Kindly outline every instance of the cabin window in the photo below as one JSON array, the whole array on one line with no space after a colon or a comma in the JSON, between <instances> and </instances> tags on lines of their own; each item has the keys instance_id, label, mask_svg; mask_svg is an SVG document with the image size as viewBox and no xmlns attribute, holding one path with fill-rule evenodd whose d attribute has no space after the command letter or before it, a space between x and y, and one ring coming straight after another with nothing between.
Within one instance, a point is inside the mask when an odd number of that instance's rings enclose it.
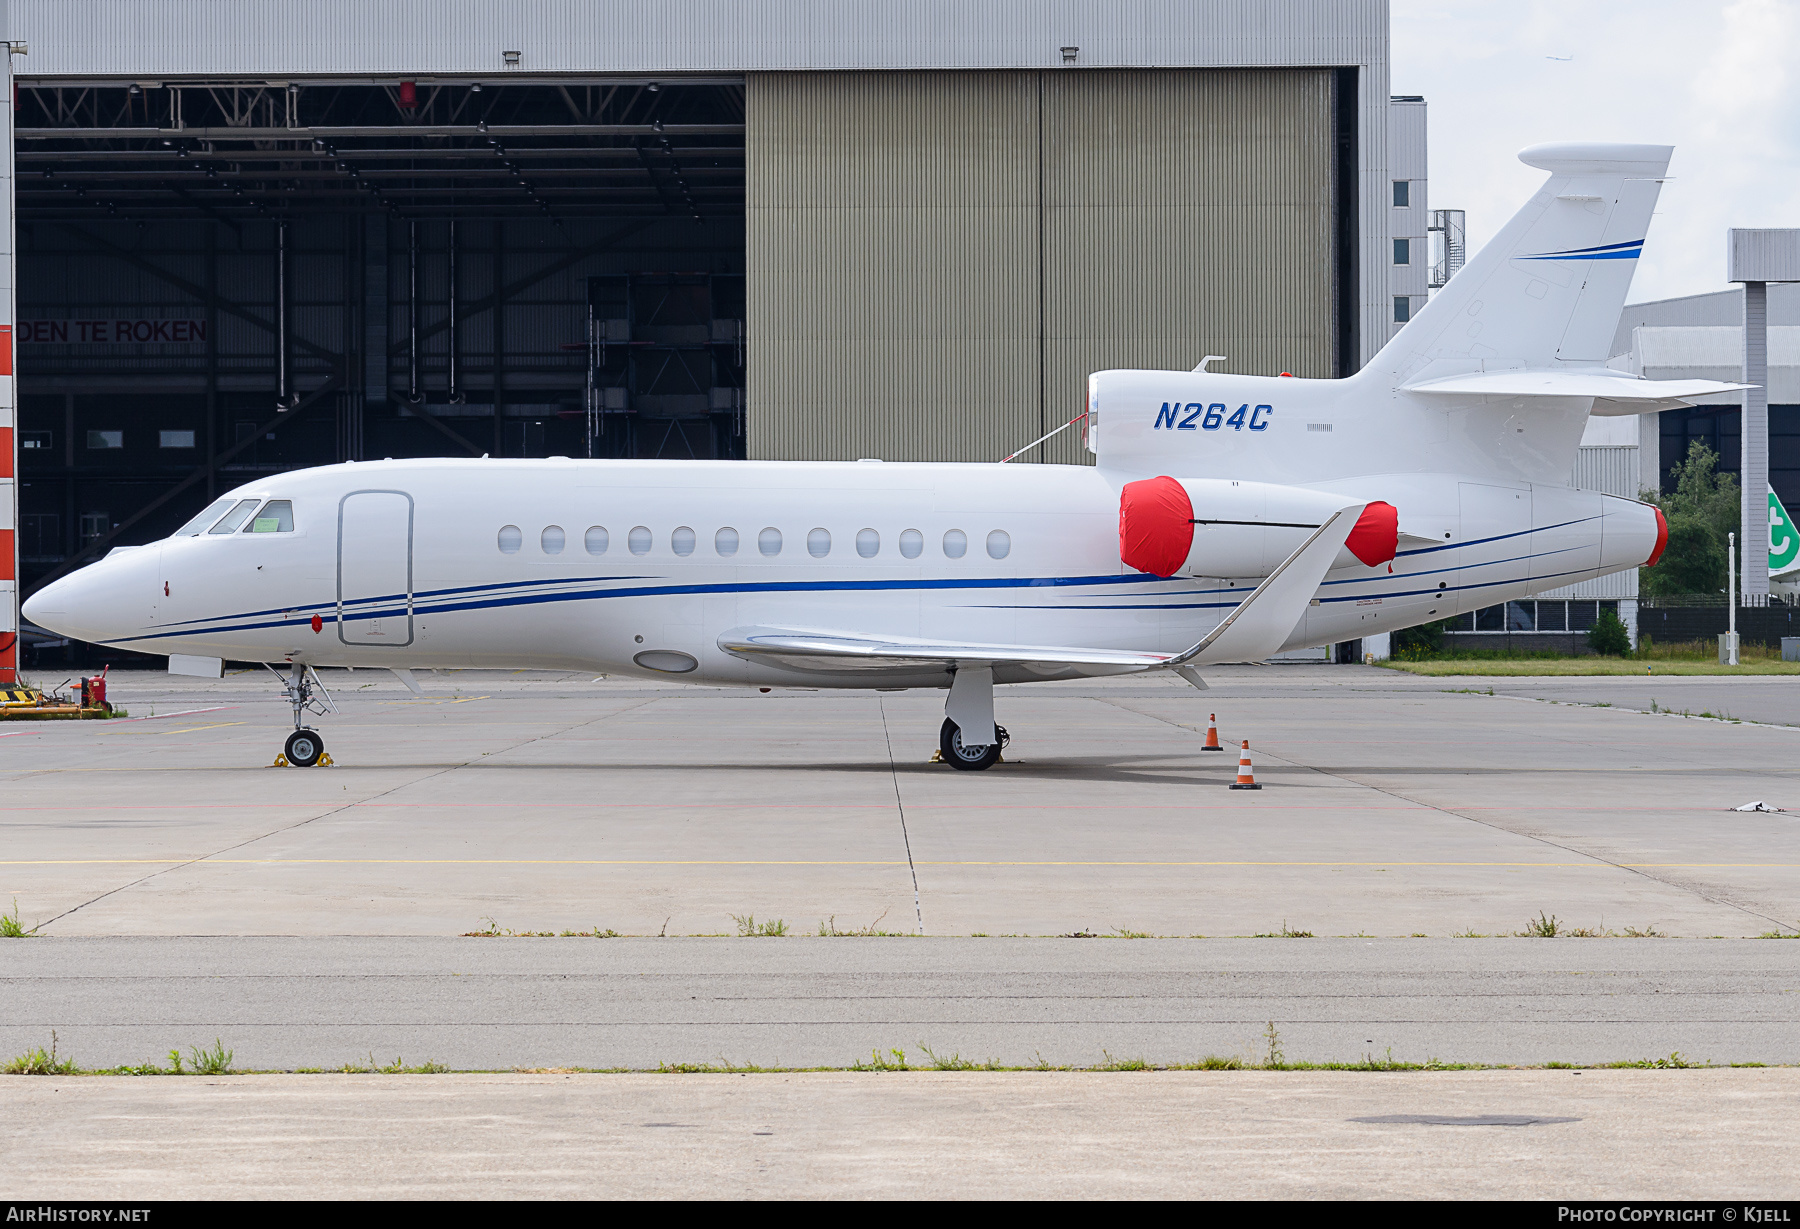
<instances>
[{"instance_id":1,"label":"cabin window","mask_svg":"<svg viewBox=\"0 0 1800 1229\"><path fill-rule=\"evenodd\" d=\"M260 533L279 532L293 532L294 526L291 500L271 500L261 509L245 528L244 532Z\"/></svg>"},{"instance_id":2,"label":"cabin window","mask_svg":"<svg viewBox=\"0 0 1800 1229\"><path fill-rule=\"evenodd\" d=\"M604 555L607 551L610 544L610 536L608 530L602 526L595 525L588 528L584 535L584 545L588 554L596 556Z\"/></svg>"},{"instance_id":3,"label":"cabin window","mask_svg":"<svg viewBox=\"0 0 1800 1229\"><path fill-rule=\"evenodd\" d=\"M691 527L679 526L671 533L671 548L674 554L681 557L691 556L696 546L696 533Z\"/></svg>"},{"instance_id":4,"label":"cabin window","mask_svg":"<svg viewBox=\"0 0 1800 1229\"><path fill-rule=\"evenodd\" d=\"M831 535L827 529L820 527L816 527L809 531L807 538L807 551L813 558L823 558L829 555L831 548Z\"/></svg>"},{"instance_id":5,"label":"cabin window","mask_svg":"<svg viewBox=\"0 0 1800 1229\"><path fill-rule=\"evenodd\" d=\"M923 551L923 536L921 532L915 529L907 529L900 534L898 541L899 551L906 559L916 559Z\"/></svg>"},{"instance_id":6,"label":"cabin window","mask_svg":"<svg viewBox=\"0 0 1800 1229\"><path fill-rule=\"evenodd\" d=\"M715 549L717 554L722 557L732 557L737 553L740 543L738 531L731 527L724 527L719 529L715 535Z\"/></svg>"},{"instance_id":7,"label":"cabin window","mask_svg":"<svg viewBox=\"0 0 1800 1229\"><path fill-rule=\"evenodd\" d=\"M503 553L510 554L517 553L522 547L522 533L519 527L515 525L505 525L498 531L497 540L498 549Z\"/></svg>"},{"instance_id":8,"label":"cabin window","mask_svg":"<svg viewBox=\"0 0 1800 1229\"><path fill-rule=\"evenodd\" d=\"M241 501L216 525L209 532L216 535L233 533L242 525L260 501L251 499Z\"/></svg>"},{"instance_id":9,"label":"cabin window","mask_svg":"<svg viewBox=\"0 0 1800 1229\"><path fill-rule=\"evenodd\" d=\"M775 557L781 553L783 541L782 535L778 528L766 527L760 533L758 537L758 547L761 554L766 557Z\"/></svg>"},{"instance_id":10,"label":"cabin window","mask_svg":"<svg viewBox=\"0 0 1800 1229\"><path fill-rule=\"evenodd\" d=\"M968 543L966 534L958 529L950 529L943 535L943 551L946 557L954 559L961 559L966 553Z\"/></svg>"},{"instance_id":11,"label":"cabin window","mask_svg":"<svg viewBox=\"0 0 1800 1229\"><path fill-rule=\"evenodd\" d=\"M550 555L560 554L564 549L566 541L565 533L562 527L555 525L544 527L540 537L540 543L543 553Z\"/></svg>"},{"instance_id":12,"label":"cabin window","mask_svg":"<svg viewBox=\"0 0 1800 1229\"><path fill-rule=\"evenodd\" d=\"M987 535L986 544L986 549L990 558L997 560L1006 558L1010 552L1010 536L1006 531L994 530Z\"/></svg>"},{"instance_id":13,"label":"cabin window","mask_svg":"<svg viewBox=\"0 0 1800 1229\"><path fill-rule=\"evenodd\" d=\"M235 502L232 497L226 496L211 503L206 508L170 536L198 536L219 519L226 509Z\"/></svg>"},{"instance_id":14,"label":"cabin window","mask_svg":"<svg viewBox=\"0 0 1800 1229\"><path fill-rule=\"evenodd\" d=\"M648 553L652 547L653 537L651 531L646 527L640 525L632 528L628 535L628 549L634 556L642 556Z\"/></svg>"},{"instance_id":15,"label":"cabin window","mask_svg":"<svg viewBox=\"0 0 1800 1229\"><path fill-rule=\"evenodd\" d=\"M880 534L872 528L862 528L857 534L855 543L858 555L864 559L874 557L880 552Z\"/></svg>"}]
</instances>

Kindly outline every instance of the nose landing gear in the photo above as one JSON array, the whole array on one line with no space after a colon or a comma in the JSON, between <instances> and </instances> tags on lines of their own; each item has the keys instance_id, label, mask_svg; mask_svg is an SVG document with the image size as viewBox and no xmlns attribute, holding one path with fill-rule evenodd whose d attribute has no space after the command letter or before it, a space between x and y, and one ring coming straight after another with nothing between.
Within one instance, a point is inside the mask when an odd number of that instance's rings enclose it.
<instances>
[{"instance_id":1,"label":"nose landing gear","mask_svg":"<svg viewBox=\"0 0 1800 1229\"><path fill-rule=\"evenodd\" d=\"M282 679L284 691L292 708L295 730L287 737L282 755L276 762L304 768L333 762L325 751L323 738L318 732L303 724L303 714L310 712L320 716L338 713L335 705L313 667L294 662L286 679ZM270 665L271 672L282 678L280 672Z\"/></svg>"}]
</instances>

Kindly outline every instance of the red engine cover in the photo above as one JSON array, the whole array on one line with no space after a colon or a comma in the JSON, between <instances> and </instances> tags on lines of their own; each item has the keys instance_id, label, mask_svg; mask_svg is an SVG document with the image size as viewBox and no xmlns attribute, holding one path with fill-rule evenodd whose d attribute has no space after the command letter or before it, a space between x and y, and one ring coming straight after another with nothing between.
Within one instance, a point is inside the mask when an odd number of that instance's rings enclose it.
<instances>
[{"instance_id":1,"label":"red engine cover","mask_svg":"<svg viewBox=\"0 0 1800 1229\"><path fill-rule=\"evenodd\" d=\"M1652 552L1645 562L1645 566L1653 566L1657 564L1667 545L1669 536L1669 528L1663 512L1660 508L1652 505L1657 520L1657 535Z\"/></svg>"},{"instance_id":2,"label":"red engine cover","mask_svg":"<svg viewBox=\"0 0 1800 1229\"><path fill-rule=\"evenodd\" d=\"M1397 551L1398 523L1397 508L1383 501L1375 501L1368 504L1345 541L1345 545L1355 557L1367 566L1377 566L1395 559Z\"/></svg>"},{"instance_id":3,"label":"red engine cover","mask_svg":"<svg viewBox=\"0 0 1800 1229\"><path fill-rule=\"evenodd\" d=\"M1193 541L1193 509L1186 490L1173 477L1159 476L1126 484L1122 490L1120 506L1120 550L1123 563L1139 571L1164 578L1174 576L1188 557Z\"/></svg>"}]
</instances>

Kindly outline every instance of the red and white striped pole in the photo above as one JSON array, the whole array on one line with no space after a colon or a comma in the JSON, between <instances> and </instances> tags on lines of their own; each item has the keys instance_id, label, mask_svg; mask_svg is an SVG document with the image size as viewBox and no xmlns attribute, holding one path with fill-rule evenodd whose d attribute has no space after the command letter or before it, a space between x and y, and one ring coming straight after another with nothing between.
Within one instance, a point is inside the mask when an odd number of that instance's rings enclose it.
<instances>
[{"instance_id":1,"label":"red and white striped pole","mask_svg":"<svg viewBox=\"0 0 1800 1229\"><path fill-rule=\"evenodd\" d=\"M0 687L17 684L20 642L18 525L19 521L17 399L14 366L14 323L16 319L16 250L14 215L14 93L12 53L24 51L24 44L7 42L0 45L4 66L0 73ZM0 34L10 38L10 28Z\"/></svg>"}]
</instances>

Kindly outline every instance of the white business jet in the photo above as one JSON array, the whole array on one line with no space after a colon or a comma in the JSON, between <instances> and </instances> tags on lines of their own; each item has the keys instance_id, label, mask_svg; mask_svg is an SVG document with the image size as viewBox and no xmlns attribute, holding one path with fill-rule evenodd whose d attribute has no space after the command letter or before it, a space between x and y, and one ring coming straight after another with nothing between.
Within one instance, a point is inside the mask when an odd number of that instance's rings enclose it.
<instances>
[{"instance_id":1,"label":"white business jet","mask_svg":"<svg viewBox=\"0 0 1800 1229\"><path fill-rule=\"evenodd\" d=\"M1641 414L1743 386L1698 381L1648 382L1607 366L1608 351L1672 149L1649 145L1551 144L1520 155L1550 177L1513 220L1357 374L1337 381L1158 370L1105 370L1089 377L1083 430L1096 466L842 462L430 459L341 464L260 478L211 505L166 541L114 552L32 596L24 614L61 635L171 656L175 668L217 674L220 658L284 665L295 726L284 753L295 766L317 763L325 743L303 720L329 704L314 666L387 667L409 684L416 668L572 668L715 685L948 690L940 750L960 770L993 765L1009 735L994 722L994 685L1171 670L1200 688L1204 668L1403 628L1654 562L1668 533L1655 507L1569 486L1573 460L1589 414Z\"/></svg>"}]
</instances>

